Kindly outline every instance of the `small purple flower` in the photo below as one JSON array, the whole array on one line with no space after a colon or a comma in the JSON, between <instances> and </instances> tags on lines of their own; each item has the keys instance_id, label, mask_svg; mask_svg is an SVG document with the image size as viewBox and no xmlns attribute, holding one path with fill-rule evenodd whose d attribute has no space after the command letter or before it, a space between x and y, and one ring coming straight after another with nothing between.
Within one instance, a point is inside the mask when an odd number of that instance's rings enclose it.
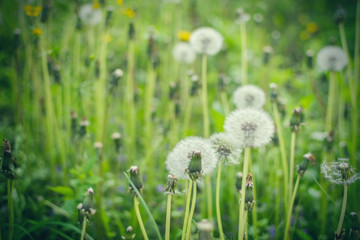
<instances>
[{"instance_id":1,"label":"small purple flower","mask_svg":"<svg viewBox=\"0 0 360 240\"><path fill-rule=\"evenodd\" d=\"M269 229L269 233L272 238L275 238L276 236L275 226L273 225L271 225Z\"/></svg>"},{"instance_id":2,"label":"small purple flower","mask_svg":"<svg viewBox=\"0 0 360 240\"><path fill-rule=\"evenodd\" d=\"M157 185L156 187L156 191L159 192L164 192L165 189L163 185Z\"/></svg>"}]
</instances>

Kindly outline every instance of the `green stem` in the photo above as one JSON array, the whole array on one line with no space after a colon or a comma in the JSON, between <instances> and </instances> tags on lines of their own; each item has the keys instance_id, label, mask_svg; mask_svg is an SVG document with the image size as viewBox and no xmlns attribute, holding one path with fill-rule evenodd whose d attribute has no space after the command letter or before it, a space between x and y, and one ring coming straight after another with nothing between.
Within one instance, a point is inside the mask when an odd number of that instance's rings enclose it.
<instances>
[{"instance_id":1,"label":"green stem","mask_svg":"<svg viewBox=\"0 0 360 240\"><path fill-rule=\"evenodd\" d=\"M139 207L139 203L136 196L134 196L134 205L136 214L140 228L143 236L145 240L148 240L149 239L147 235L146 230L143 223L140 213Z\"/></svg>"},{"instance_id":2,"label":"green stem","mask_svg":"<svg viewBox=\"0 0 360 240\"><path fill-rule=\"evenodd\" d=\"M80 240L83 240L86 234L87 220L86 216L84 216L82 229L81 236Z\"/></svg>"},{"instance_id":3,"label":"green stem","mask_svg":"<svg viewBox=\"0 0 360 240\"><path fill-rule=\"evenodd\" d=\"M185 213L183 225L182 233L181 237L182 236L181 240L184 240L185 238L186 233L186 229L189 213L189 209L191 197L192 187L192 180L189 180L188 185L187 197L186 204Z\"/></svg>"},{"instance_id":4,"label":"green stem","mask_svg":"<svg viewBox=\"0 0 360 240\"><path fill-rule=\"evenodd\" d=\"M308 79L310 80L311 86L313 93L315 96L320 106L321 112L323 116L324 120L326 115L325 109L326 107L324 101L321 96L319 92L319 90L315 82L313 74L313 70L309 70L308 73Z\"/></svg>"},{"instance_id":5,"label":"green stem","mask_svg":"<svg viewBox=\"0 0 360 240\"><path fill-rule=\"evenodd\" d=\"M290 158L290 175L289 192L289 200L291 200L292 190L293 186L294 168L294 163L295 147L296 137L296 133L294 130L291 134L291 141Z\"/></svg>"},{"instance_id":6,"label":"green stem","mask_svg":"<svg viewBox=\"0 0 360 240\"><path fill-rule=\"evenodd\" d=\"M224 113L226 117L230 112L230 109L226 93L225 91L222 91L220 94L221 101L224 109Z\"/></svg>"},{"instance_id":7,"label":"green stem","mask_svg":"<svg viewBox=\"0 0 360 240\"><path fill-rule=\"evenodd\" d=\"M347 201L347 186L348 185L344 184L344 194L343 198L341 214L340 216L338 225L336 233L337 236L340 236L342 229L343 222L345 214L346 207ZM337 239L335 236L335 240Z\"/></svg>"},{"instance_id":8,"label":"green stem","mask_svg":"<svg viewBox=\"0 0 360 240\"><path fill-rule=\"evenodd\" d=\"M247 83L247 50L246 31L246 23L244 22L240 24L241 38L241 52L242 62L241 60L242 68L242 76L241 80L243 85L246 85Z\"/></svg>"},{"instance_id":9,"label":"green stem","mask_svg":"<svg viewBox=\"0 0 360 240\"><path fill-rule=\"evenodd\" d=\"M14 215L13 200L12 196L13 188L13 180L9 179L7 181L8 199L8 203L9 219L9 240L12 240L13 238L14 219Z\"/></svg>"},{"instance_id":10,"label":"green stem","mask_svg":"<svg viewBox=\"0 0 360 240\"><path fill-rule=\"evenodd\" d=\"M335 96L336 84L335 73L332 71L330 71L329 82L330 80L328 99L327 111L326 118L325 128L327 133L330 133L333 129L333 118L334 112Z\"/></svg>"},{"instance_id":11,"label":"green stem","mask_svg":"<svg viewBox=\"0 0 360 240\"><path fill-rule=\"evenodd\" d=\"M275 120L277 134L279 139L280 152L281 154L282 164L284 180L284 190L285 196L288 194L288 166L285 147L284 137L282 133L282 129L280 116L277 105L276 103L273 103L273 108ZM287 208L288 201L288 197L285 197L285 209Z\"/></svg>"},{"instance_id":12,"label":"green stem","mask_svg":"<svg viewBox=\"0 0 360 240\"><path fill-rule=\"evenodd\" d=\"M165 240L170 240L170 228L171 212L171 202L172 194L168 194L167 200L167 204L166 221L165 236Z\"/></svg>"},{"instance_id":13,"label":"green stem","mask_svg":"<svg viewBox=\"0 0 360 240\"><path fill-rule=\"evenodd\" d=\"M244 210L245 204L246 184L246 180L248 173L249 161L250 157L250 153L251 149L248 147L245 148L243 171L243 175L242 180L240 208L239 211L240 211L239 222L239 231L238 240L243 239L245 229L241 226L244 226L245 217L244 213L245 209Z\"/></svg>"},{"instance_id":14,"label":"green stem","mask_svg":"<svg viewBox=\"0 0 360 240\"><path fill-rule=\"evenodd\" d=\"M192 102L193 98L191 97L189 97L188 100L185 110L184 118L183 131L183 137L187 136L187 134L189 126L190 118L191 118Z\"/></svg>"},{"instance_id":15,"label":"green stem","mask_svg":"<svg viewBox=\"0 0 360 240\"><path fill-rule=\"evenodd\" d=\"M220 185L221 177L222 161L220 161L218 168L217 178L216 189L216 210L218 226L219 229L220 239L223 240L225 239L223 231L221 218L220 205Z\"/></svg>"},{"instance_id":16,"label":"green stem","mask_svg":"<svg viewBox=\"0 0 360 240\"><path fill-rule=\"evenodd\" d=\"M288 211L287 210L286 225L284 235L284 239L287 240L289 239L290 235L289 229L290 229L291 216L292 212L293 206L295 199L298 187L300 179L300 175L298 175L295 185L294 190L292 194Z\"/></svg>"},{"instance_id":17,"label":"green stem","mask_svg":"<svg viewBox=\"0 0 360 240\"><path fill-rule=\"evenodd\" d=\"M254 239L257 239L257 209L255 208L253 208L251 212L252 216L253 226L254 235ZM254 178L253 181L253 199L256 204L257 199L256 188L256 183ZM254 173L252 166L253 166L252 161L251 153L250 151L249 158L249 169L251 173ZM247 216L247 211L245 213ZM246 235L245 237L247 237ZM246 218L245 219L246 221Z\"/></svg>"},{"instance_id":18,"label":"green stem","mask_svg":"<svg viewBox=\"0 0 360 240\"><path fill-rule=\"evenodd\" d=\"M192 203L189 217L188 221L187 226L186 240L188 240L190 239L191 231L191 225L194 213L196 202L197 189L196 180L193 180L193 190Z\"/></svg>"}]
</instances>

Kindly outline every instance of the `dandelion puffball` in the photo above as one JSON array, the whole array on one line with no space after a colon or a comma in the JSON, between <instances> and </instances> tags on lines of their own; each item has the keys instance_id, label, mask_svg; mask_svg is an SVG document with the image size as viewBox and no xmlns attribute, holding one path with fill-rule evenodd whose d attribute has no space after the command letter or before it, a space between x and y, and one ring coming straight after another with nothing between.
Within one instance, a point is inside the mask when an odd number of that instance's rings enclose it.
<instances>
[{"instance_id":1,"label":"dandelion puffball","mask_svg":"<svg viewBox=\"0 0 360 240\"><path fill-rule=\"evenodd\" d=\"M265 94L263 90L258 87L254 85L246 85L240 87L236 89L233 95L233 101L237 108L240 109L249 107L252 108L261 109L265 103Z\"/></svg>"},{"instance_id":2,"label":"dandelion puffball","mask_svg":"<svg viewBox=\"0 0 360 240\"><path fill-rule=\"evenodd\" d=\"M173 51L173 58L178 61L180 62L187 63L192 63L195 59L196 55L194 51L188 43L184 43L182 42L175 45Z\"/></svg>"},{"instance_id":3,"label":"dandelion puffball","mask_svg":"<svg viewBox=\"0 0 360 240\"><path fill-rule=\"evenodd\" d=\"M329 163L325 160L321 165L321 171L324 175L324 177L328 179L331 183L338 184L344 184L349 185L360 179L360 173L355 173L354 175L354 171L353 169L350 165L348 159L341 159L341 158L337 160L339 161Z\"/></svg>"},{"instance_id":4,"label":"dandelion puffball","mask_svg":"<svg viewBox=\"0 0 360 240\"><path fill-rule=\"evenodd\" d=\"M342 48L335 46L327 46L323 48L322 48L317 55L317 63L320 68L325 71L342 71L344 68L348 63L347 55L346 54L342 49Z\"/></svg>"},{"instance_id":5,"label":"dandelion puffball","mask_svg":"<svg viewBox=\"0 0 360 240\"><path fill-rule=\"evenodd\" d=\"M102 13L100 9L95 9L93 6L93 4L84 4L86 5L82 5L79 10L79 16L83 24L86 25L93 26L101 22L102 18Z\"/></svg>"},{"instance_id":6,"label":"dandelion puffball","mask_svg":"<svg viewBox=\"0 0 360 240\"><path fill-rule=\"evenodd\" d=\"M219 132L221 133L216 133L211 136L210 137L210 141L215 151L219 161L225 160L223 161L227 164L238 164L241 153L241 149L237 146L236 145L235 140L228 134L224 132Z\"/></svg>"},{"instance_id":7,"label":"dandelion puffball","mask_svg":"<svg viewBox=\"0 0 360 240\"><path fill-rule=\"evenodd\" d=\"M190 37L190 44L193 49L196 53L210 55L214 55L218 53L221 49L223 41L223 38L220 33L213 29L209 27L202 27L193 31Z\"/></svg>"},{"instance_id":8,"label":"dandelion puffball","mask_svg":"<svg viewBox=\"0 0 360 240\"><path fill-rule=\"evenodd\" d=\"M188 174L185 171L189 166L190 161L192 153L197 152L201 153L201 167L204 175L209 173L216 167L217 163L217 159L216 154L214 150L211 145L210 141L200 137L196 137L192 136L184 139L177 143L173 150L168 154L166 161L166 168L169 170L170 174L175 175L179 179L190 179Z\"/></svg>"},{"instance_id":9,"label":"dandelion puffball","mask_svg":"<svg viewBox=\"0 0 360 240\"><path fill-rule=\"evenodd\" d=\"M236 144L240 147L247 147L256 148L269 143L274 133L274 124L272 120L268 114L261 110L247 108L245 109L239 109L232 112L229 115L225 120L224 127L225 131L232 137L236 140Z\"/></svg>"}]
</instances>

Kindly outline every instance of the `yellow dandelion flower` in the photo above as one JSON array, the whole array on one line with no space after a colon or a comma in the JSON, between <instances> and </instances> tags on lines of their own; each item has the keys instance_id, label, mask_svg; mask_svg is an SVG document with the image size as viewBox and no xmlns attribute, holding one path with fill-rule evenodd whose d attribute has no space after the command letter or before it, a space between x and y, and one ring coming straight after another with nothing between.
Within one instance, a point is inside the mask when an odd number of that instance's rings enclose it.
<instances>
[{"instance_id":1,"label":"yellow dandelion flower","mask_svg":"<svg viewBox=\"0 0 360 240\"><path fill-rule=\"evenodd\" d=\"M123 0L118 0L116 1L118 5L122 5L123 4Z\"/></svg>"},{"instance_id":2,"label":"yellow dandelion flower","mask_svg":"<svg viewBox=\"0 0 360 240\"><path fill-rule=\"evenodd\" d=\"M40 28L36 28L32 30L32 34L36 36L40 36L42 34L42 30Z\"/></svg>"},{"instance_id":3,"label":"yellow dandelion flower","mask_svg":"<svg viewBox=\"0 0 360 240\"><path fill-rule=\"evenodd\" d=\"M184 41L189 41L191 34L191 32L180 30L179 32L178 30L177 36L179 40Z\"/></svg>"},{"instance_id":4,"label":"yellow dandelion flower","mask_svg":"<svg viewBox=\"0 0 360 240\"><path fill-rule=\"evenodd\" d=\"M302 32L301 30L300 37L300 38L304 40L308 40L310 37L310 35L308 31L307 30L303 30Z\"/></svg>"},{"instance_id":5,"label":"yellow dandelion flower","mask_svg":"<svg viewBox=\"0 0 360 240\"><path fill-rule=\"evenodd\" d=\"M32 9L31 5L28 4L24 6L24 11L26 12L30 12Z\"/></svg>"},{"instance_id":6,"label":"yellow dandelion flower","mask_svg":"<svg viewBox=\"0 0 360 240\"><path fill-rule=\"evenodd\" d=\"M97 9L100 8L100 4L98 3L93 3L93 9Z\"/></svg>"},{"instance_id":7,"label":"yellow dandelion flower","mask_svg":"<svg viewBox=\"0 0 360 240\"><path fill-rule=\"evenodd\" d=\"M106 35L105 37L105 41L108 43L112 41L112 37L110 35Z\"/></svg>"},{"instance_id":8,"label":"yellow dandelion flower","mask_svg":"<svg viewBox=\"0 0 360 240\"><path fill-rule=\"evenodd\" d=\"M36 6L32 8L32 16L35 16L33 17L39 16L42 10L42 6Z\"/></svg>"},{"instance_id":9,"label":"yellow dandelion flower","mask_svg":"<svg viewBox=\"0 0 360 240\"><path fill-rule=\"evenodd\" d=\"M311 23L313 22L309 23L308 23L306 27L307 29L310 33L316 33L318 30L318 25L315 23Z\"/></svg>"},{"instance_id":10,"label":"yellow dandelion flower","mask_svg":"<svg viewBox=\"0 0 360 240\"><path fill-rule=\"evenodd\" d=\"M123 13L125 15L130 18L133 18L135 15L134 9L133 11L131 8L126 8Z\"/></svg>"}]
</instances>

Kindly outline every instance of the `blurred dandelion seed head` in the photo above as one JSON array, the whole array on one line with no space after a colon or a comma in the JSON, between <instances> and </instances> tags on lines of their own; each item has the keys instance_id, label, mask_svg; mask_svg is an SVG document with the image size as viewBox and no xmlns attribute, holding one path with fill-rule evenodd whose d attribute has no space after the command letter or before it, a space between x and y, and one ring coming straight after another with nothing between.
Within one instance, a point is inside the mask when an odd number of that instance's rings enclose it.
<instances>
[{"instance_id":1,"label":"blurred dandelion seed head","mask_svg":"<svg viewBox=\"0 0 360 240\"><path fill-rule=\"evenodd\" d=\"M173 150L168 154L166 161L166 168L169 170L170 174L176 175L178 179L189 179L189 175L185 172L189 165L190 161L189 154L196 152L201 154L201 169L204 175L209 173L216 167L217 161L216 153L212 147L210 141L200 137L191 136L184 139L177 143Z\"/></svg>"},{"instance_id":2,"label":"blurred dandelion seed head","mask_svg":"<svg viewBox=\"0 0 360 240\"><path fill-rule=\"evenodd\" d=\"M116 140L121 138L121 134L117 132L115 132L111 135L111 139L114 140Z\"/></svg>"},{"instance_id":3,"label":"blurred dandelion seed head","mask_svg":"<svg viewBox=\"0 0 360 240\"><path fill-rule=\"evenodd\" d=\"M190 44L193 49L196 53L210 55L214 55L218 53L221 49L222 48L223 38L220 33L213 29L214 28L206 27L202 27L193 31L190 37Z\"/></svg>"},{"instance_id":4,"label":"blurred dandelion seed head","mask_svg":"<svg viewBox=\"0 0 360 240\"><path fill-rule=\"evenodd\" d=\"M261 110L246 108L248 109L239 109L232 112L225 120L224 129L231 137L235 139L236 143L239 147L249 147L254 148L259 147L265 145L269 143L274 133L274 126L273 122L268 114Z\"/></svg>"},{"instance_id":5,"label":"blurred dandelion seed head","mask_svg":"<svg viewBox=\"0 0 360 240\"><path fill-rule=\"evenodd\" d=\"M258 87L254 85L246 85L240 87L236 89L233 95L233 101L235 105L236 105L238 109L246 108L251 107L249 108L261 109L265 103L265 94L263 90Z\"/></svg>"},{"instance_id":6,"label":"blurred dandelion seed head","mask_svg":"<svg viewBox=\"0 0 360 240\"><path fill-rule=\"evenodd\" d=\"M324 175L324 177L328 179L331 183L337 184L341 184L349 185L360 179L360 174L353 169L350 164L348 159L343 158L339 158L337 161L328 163L325 159L321 166L321 171Z\"/></svg>"},{"instance_id":7,"label":"blurred dandelion seed head","mask_svg":"<svg viewBox=\"0 0 360 240\"><path fill-rule=\"evenodd\" d=\"M347 66L348 62L348 60L346 54L342 49L342 48L335 46L327 46L323 48L322 48L317 55L317 63L320 68L321 69L325 71L341 71Z\"/></svg>"},{"instance_id":8,"label":"blurred dandelion seed head","mask_svg":"<svg viewBox=\"0 0 360 240\"><path fill-rule=\"evenodd\" d=\"M94 148L97 149L102 149L103 148L103 144L100 142L95 142L94 144Z\"/></svg>"},{"instance_id":9,"label":"blurred dandelion seed head","mask_svg":"<svg viewBox=\"0 0 360 240\"><path fill-rule=\"evenodd\" d=\"M236 10L237 20L236 18L236 23L239 24L245 23L250 20L250 15L245 12L243 8L239 8Z\"/></svg>"},{"instance_id":10,"label":"blurred dandelion seed head","mask_svg":"<svg viewBox=\"0 0 360 240\"><path fill-rule=\"evenodd\" d=\"M174 47L172 54L173 54L173 58L179 62L187 63L191 63L195 61L196 55L195 53L189 44L181 42L182 43L177 43Z\"/></svg>"},{"instance_id":11,"label":"blurred dandelion seed head","mask_svg":"<svg viewBox=\"0 0 360 240\"><path fill-rule=\"evenodd\" d=\"M201 220L201 221L197 223L197 227L199 231L203 231L212 232L214 228L213 224L209 221L205 219Z\"/></svg>"},{"instance_id":12,"label":"blurred dandelion seed head","mask_svg":"<svg viewBox=\"0 0 360 240\"><path fill-rule=\"evenodd\" d=\"M102 15L102 11L98 8L94 8L93 4L89 4L82 5L79 10L79 17L84 25L93 26L101 22L103 16Z\"/></svg>"},{"instance_id":13,"label":"blurred dandelion seed head","mask_svg":"<svg viewBox=\"0 0 360 240\"><path fill-rule=\"evenodd\" d=\"M230 135L225 133L226 132L220 132L222 133L217 133L213 134L210 138L210 141L216 153L217 157L219 161L224 161L226 165L227 164L238 164L241 153L242 150L238 147L236 145L235 141Z\"/></svg>"}]
</instances>

